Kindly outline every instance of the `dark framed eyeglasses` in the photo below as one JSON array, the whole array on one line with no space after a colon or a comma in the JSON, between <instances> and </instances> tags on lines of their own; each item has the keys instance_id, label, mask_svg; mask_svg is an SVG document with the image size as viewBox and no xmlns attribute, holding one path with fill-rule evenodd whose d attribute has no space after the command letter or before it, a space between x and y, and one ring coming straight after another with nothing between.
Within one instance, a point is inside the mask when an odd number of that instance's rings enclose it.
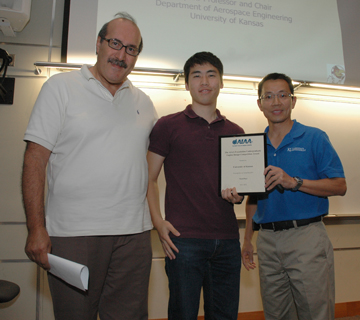
<instances>
[{"instance_id":1,"label":"dark framed eyeglasses","mask_svg":"<svg viewBox=\"0 0 360 320\"><path fill-rule=\"evenodd\" d=\"M103 37L100 39L102 39L108 42L108 46L111 48L116 50L120 50L124 47L126 53L132 56L138 56L140 52L141 51L137 48L132 46L125 46L120 40L116 39L107 39Z\"/></svg>"}]
</instances>

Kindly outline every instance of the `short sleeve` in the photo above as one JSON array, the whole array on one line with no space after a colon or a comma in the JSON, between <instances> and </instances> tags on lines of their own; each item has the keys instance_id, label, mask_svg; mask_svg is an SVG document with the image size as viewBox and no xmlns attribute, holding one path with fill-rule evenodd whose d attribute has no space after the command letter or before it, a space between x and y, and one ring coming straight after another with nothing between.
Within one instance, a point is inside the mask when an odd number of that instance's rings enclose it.
<instances>
[{"instance_id":1,"label":"short sleeve","mask_svg":"<svg viewBox=\"0 0 360 320\"><path fill-rule=\"evenodd\" d=\"M343 167L340 159L336 151L332 145L328 136L325 132L321 131L317 139L317 143L313 151L316 155L316 159L317 169L318 173L321 178L334 178L338 177L343 178L345 177Z\"/></svg>"},{"instance_id":2,"label":"short sleeve","mask_svg":"<svg viewBox=\"0 0 360 320\"><path fill-rule=\"evenodd\" d=\"M169 132L167 123L166 118L163 117L158 120L153 128L151 133L150 136L150 142L148 150L161 156L165 157L169 154L170 148L170 134Z\"/></svg>"},{"instance_id":3,"label":"short sleeve","mask_svg":"<svg viewBox=\"0 0 360 320\"><path fill-rule=\"evenodd\" d=\"M61 88L56 86L49 79L43 86L40 92L32 111L26 132L25 131L24 141L31 141L39 144L52 151L56 143L61 132L61 128L65 117L66 99L60 94Z\"/></svg>"}]
</instances>

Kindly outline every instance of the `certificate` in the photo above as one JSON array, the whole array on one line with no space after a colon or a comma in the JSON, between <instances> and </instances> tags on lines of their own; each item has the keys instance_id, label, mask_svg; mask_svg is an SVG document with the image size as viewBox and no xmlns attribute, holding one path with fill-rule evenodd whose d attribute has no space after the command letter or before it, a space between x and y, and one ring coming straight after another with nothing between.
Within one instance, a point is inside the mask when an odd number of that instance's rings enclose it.
<instances>
[{"instance_id":1,"label":"certificate","mask_svg":"<svg viewBox=\"0 0 360 320\"><path fill-rule=\"evenodd\" d=\"M264 170L267 165L266 142L266 133L259 133L257 134L245 134L219 137L219 154L220 158L219 175L219 191L221 195L221 190L235 187L238 193L243 195L252 194L266 193Z\"/></svg>"}]
</instances>

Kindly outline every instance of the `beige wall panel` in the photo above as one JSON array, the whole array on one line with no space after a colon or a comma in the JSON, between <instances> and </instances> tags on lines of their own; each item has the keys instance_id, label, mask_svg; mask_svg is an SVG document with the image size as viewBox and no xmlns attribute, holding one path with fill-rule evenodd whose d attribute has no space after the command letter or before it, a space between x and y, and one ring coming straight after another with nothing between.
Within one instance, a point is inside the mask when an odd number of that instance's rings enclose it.
<instances>
[{"instance_id":1,"label":"beige wall panel","mask_svg":"<svg viewBox=\"0 0 360 320\"><path fill-rule=\"evenodd\" d=\"M149 319L158 319L167 318L168 290L168 282L164 267L165 263L164 259L153 259L150 279L149 292Z\"/></svg>"},{"instance_id":2,"label":"beige wall panel","mask_svg":"<svg viewBox=\"0 0 360 320\"><path fill-rule=\"evenodd\" d=\"M352 224L340 225L325 225L330 239L333 245L334 249L341 248L360 248L360 224L356 222Z\"/></svg>"},{"instance_id":3,"label":"beige wall panel","mask_svg":"<svg viewBox=\"0 0 360 320\"><path fill-rule=\"evenodd\" d=\"M25 225L6 225L0 224L0 260L28 259L24 251L25 244L27 235L27 230Z\"/></svg>"},{"instance_id":4,"label":"beige wall panel","mask_svg":"<svg viewBox=\"0 0 360 320\"><path fill-rule=\"evenodd\" d=\"M356 301L360 301L360 278L359 274L360 266L360 250L346 250L342 251L335 251L335 269L336 303Z\"/></svg>"}]
</instances>

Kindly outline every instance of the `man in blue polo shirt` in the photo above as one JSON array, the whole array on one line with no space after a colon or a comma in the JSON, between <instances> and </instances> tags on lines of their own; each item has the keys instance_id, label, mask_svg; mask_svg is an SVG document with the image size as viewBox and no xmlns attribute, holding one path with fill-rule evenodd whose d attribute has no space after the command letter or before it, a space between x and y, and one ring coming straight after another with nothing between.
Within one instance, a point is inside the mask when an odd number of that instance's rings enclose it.
<instances>
[{"instance_id":1,"label":"man in blue polo shirt","mask_svg":"<svg viewBox=\"0 0 360 320\"><path fill-rule=\"evenodd\" d=\"M346 183L341 162L326 133L316 128L305 126L290 117L296 102L292 80L284 74L273 73L264 77L258 87L258 105L270 125L266 128L268 167L264 170L266 195L248 197L246 208L246 229L242 252L243 264L247 270L254 269L252 238L254 230L259 230L257 241L257 250L259 262L260 285L264 311L266 319L281 320L317 320L334 319L334 308L335 298L333 249L321 218L328 213L328 197L346 194Z\"/></svg>"}]
</instances>

